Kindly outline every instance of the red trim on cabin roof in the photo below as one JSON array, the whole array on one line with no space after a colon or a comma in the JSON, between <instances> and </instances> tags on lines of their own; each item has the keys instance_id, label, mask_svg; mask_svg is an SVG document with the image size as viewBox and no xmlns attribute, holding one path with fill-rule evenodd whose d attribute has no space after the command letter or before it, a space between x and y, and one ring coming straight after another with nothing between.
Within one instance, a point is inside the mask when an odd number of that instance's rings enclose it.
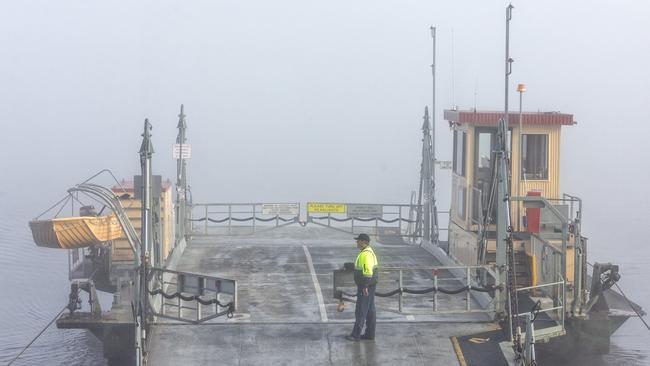
<instances>
[{"instance_id":1,"label":"red trim on cabin roof","mask_svg":"<svg viewBox=\"0 0 650 366\"><path fill-rule=\"evenodd\" d=\"M497 111L474 111L444 110L444 119L450 121L462 124L479 125L497 125L499 120L503 117L504 113ZM572 114L566 114L558 112L522 112L522 124L527 125L571 125L575 124ZM510 124L519 122L519 112L509 112L509 120Z\"/></svg>"}]
</instances>

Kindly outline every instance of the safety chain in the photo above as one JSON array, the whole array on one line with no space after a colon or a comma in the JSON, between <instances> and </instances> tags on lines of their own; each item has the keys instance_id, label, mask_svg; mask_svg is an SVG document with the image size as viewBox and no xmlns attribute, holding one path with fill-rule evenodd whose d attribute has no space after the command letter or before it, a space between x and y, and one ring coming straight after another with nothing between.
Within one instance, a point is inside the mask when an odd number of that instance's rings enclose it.
<instances>
[{"instance_id":1,"label":"safety chain","mask_svg":"<svg viewBox=\"0 0 650 366\"><path fill-rule=\"evenodd\" d=\"M519 313L518 304L518 298L516 288L515 256L513 241L513 230L512 226L508 226L507 230L508 234L506 241L507 269L507 281L509 300L510 304L509 309L511 313L507 315L510 317L511 329L510 329L512 337L514 350L517 355L523 355L523 349L521 340L520 323L518 315Z\"/></svg>"},{"instance_id":2,"label":"safety chain","mask_svg":"<svg viewBox=\"0 0 650 366\"><path fill-rule=\"evenodd\" d=\"M376 291L375 296L380 297L390 297L395 295L404 293L411 294L425 294L433 292L438 292L452 295L461 293L469 290L481 292L488 292L496 290L498 286L490 285L485 287L467 286L462 287L457 289L448 289L432 287L428 288L422 289L399 288L385 293L377 292ZM358 295L339 290L337 293L338 297L334 297L340 299L343 295L351 297L355 297Z\"/></svg>"},{"instance_id":3,"label":"safety chain","mask_svg":"<svg viewBox=\"0 0 650 366\"><path fill-rule=\"evenodd\" d=\"M265 222L269 222L277 220L284 222L292 222L297 221L297 217L288 218L284 218L279 216L269 218L265 218L255 217L251 216L251 217L242 218L228 217L221 219L214 219L207 217L200 218L196 219L189 219L189 221L198 222L208 221L214 223L222 223L226 222L230 220L238 222L242 222L254 220L259 221Z\"/></svg>"},{"instance_id":4,"label":"safety chain","mask_svg":"<svg viewBox=\"0 0 650 366\"><path fill-rule=\"evenodd\" d=\"M215 304L220 307L228 309L221 315L227 315L230 319L234 312L234 305L232 301L224 304L215 298L214 299L206 300L202 299L200 295L184 295L180 292L176 292L172 294L166 293L161 289L151 290L147 289L148 294L153 296L161 294L164 298L169 299L179 298L184 301L196 301L203 305L210 305Z\"/></svg>"},{"instance_id":5,"label":"safety chain","mask_svg":"<svg viewBox=\"0 0 650 366\"><path fill-rule=\"evenodd\" d=\"M404 218L396 218L391 220L387 220L382 218L377 217L371 218L352 217L344 218L340 218L329 216L317 216L319 217L310 216L311 219L321 220L330 219L334 221L340 222L344 222L352 220L367 222L374 221L380 221L384 223L393 223L397 222L401 220L401 221L409 223L414 223L418 220L411 220Z\"/></svg>"}]
</instances>

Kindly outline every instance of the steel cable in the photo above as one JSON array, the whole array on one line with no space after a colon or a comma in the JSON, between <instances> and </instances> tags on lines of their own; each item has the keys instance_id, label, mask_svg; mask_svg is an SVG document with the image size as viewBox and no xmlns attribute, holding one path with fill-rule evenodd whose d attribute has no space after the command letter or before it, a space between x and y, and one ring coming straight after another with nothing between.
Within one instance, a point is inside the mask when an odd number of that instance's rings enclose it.
<instances>
[{"instance_id":1,"label":"steel cable","mask_svg":"<svg viewBox=\"0 0 650 366\"><path fill-rule=\"evenodd\" d=\"M647 322L643 318L639 312L633 305L631 301L626 296L621 288L618 284L619 283L614 283L614 284L628 304L633 311L637 314L638 318L642 321L646 328L650 331L650 327ZM589 266L593 267L593 264L587 261L586 262Z\"/></svg>"},{"instance_id":2,"label":"steel cable","mask_svg":"<svg viewBox=\"0 0 650 366\"><path fill-rule=\"evenodd\" d=\"M66 304L57 314L28 344L21 350L19 354L14 357L7 365L8 366L12 365L28 348L32 345L57 318L64 312L67 307L67 305Z\"/></svg>"}]
</instances>

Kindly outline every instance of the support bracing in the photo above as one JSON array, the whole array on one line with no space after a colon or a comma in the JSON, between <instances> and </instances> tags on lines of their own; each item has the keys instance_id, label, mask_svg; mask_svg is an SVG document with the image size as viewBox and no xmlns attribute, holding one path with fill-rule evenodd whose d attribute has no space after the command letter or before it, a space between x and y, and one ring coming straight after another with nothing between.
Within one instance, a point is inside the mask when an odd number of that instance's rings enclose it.
<instances>
[{"instance_id":1,"label":"support bracing","mask_svg":"<svg viewBox=\"0 0 650 366\"><path fill-rule=\"evenodd\" d=\"M143 139L140 151L141 170L143 186L141 187L142 191L142 206L141 251L140 266L138 270L138 295L135 299L136 303L136 356L138 365L142 365L145 356L146 334L147 311L148 301L146 301L147 291L146 277L147 269L149 265L148 261L152 252L153 246L151 235L152 224L151 209L152 208L151 195L152 191L151 182L152 169L151 162L154 151L151 139L151 125L147 119L145 119L144 126Z\"/></svg>"},{"instance_id":2,"label":"support bracing","mask_svg":"<svg viewBox=\"0 0 650 366\"><path fill-rule=\"evenodd\" d=\"M416 232L422 231L422 237L424 241L428 241L435 245L439 245L439 233L436 202L435 197L435 182L434 177L435 163L435 159L433 155L433 144L429 119L429 112L427 107L425 107L424 119L422 128L423 136L422 159L420 177L420 186L418 198L418 205L420 208L418 215Z\"/></svg>"},{"instance_id":3,"label":"support bracing","mask_svg":"<svg viewBox=\"0 0 650 366\"><path fill-rule=\"evenodd\" d=\"M187 145L186 130L187 126L184 111L184 106L181 104L178 125L177 124L178 134L176 142L179 146L179 155L177 160L176 189L176 242L184 238L187 232L188 206L188 191L186 171L186 160L184 157L184 150L188 149L190 145Z\"/></svg>"}]
</instances>

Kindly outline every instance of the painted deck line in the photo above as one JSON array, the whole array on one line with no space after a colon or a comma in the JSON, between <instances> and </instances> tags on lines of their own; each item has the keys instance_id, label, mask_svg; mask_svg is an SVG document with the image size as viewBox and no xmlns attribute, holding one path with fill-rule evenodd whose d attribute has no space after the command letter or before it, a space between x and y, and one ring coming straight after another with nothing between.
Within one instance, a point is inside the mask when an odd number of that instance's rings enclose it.
<instances>
[{"instance_id":1,"label":"painted deck line","mask_svg":"<svg viewBox=\"0 0 650 366\"><path fill-rule=\"evenodd\" d=\"M308 264L315 289L320 311L321 319L324 322L328 322L327 312L325 308L324 300L322 295L322 291L313 265L312 258L306 245L302 245Z\"/></svg>"},{"instance_id":2,"label":"painted deck line","mask_svg":"<svg viewBox=\"0 0 650 366\"><path fill-rule=\"evenodd\" d=\"M450 337L454 350L457 356L459 363L460 366L467 366L464 356L459 344L456 336L454 336Z\"/></svg>"}]
</instances>

